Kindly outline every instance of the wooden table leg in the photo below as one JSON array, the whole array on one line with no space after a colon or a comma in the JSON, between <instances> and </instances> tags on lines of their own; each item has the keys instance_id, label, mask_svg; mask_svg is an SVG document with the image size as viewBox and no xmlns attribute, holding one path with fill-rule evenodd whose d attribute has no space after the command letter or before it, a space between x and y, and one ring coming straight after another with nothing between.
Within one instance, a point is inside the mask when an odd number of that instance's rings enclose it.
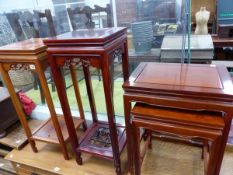
<instances>
[{"instance_id":1,"label":"wooden table leg","mask_svg":"<svg viewBox=\"0 0 233 175\"><path fill-rule=\"evenodd\" d=\"M220 173L222 163L223 159L226 146L229 132L231 127L232 119L232 117L230 113L227 113L224 117L225 124L225 128L223 132L222 140L220 146L220 151L218 153L218 157L217 164L215 172L215 175L219 175Z\"/></svg>"},{"instance_id":2,"label":"wooden table leg","mask_svg":"<svg viewBox=\"0 0 233 175\"><path fill-rule=\"evenodd\" d=\"M17 94L16 93L10 78L8 72L10 70L5 70L3 64L0 64L0 68L1 74L6 86L7 87L13 103L20 121L24 129L26 135L33 151L34 152L38 152L37 147L36 149L35 141L31 139L32 135L31 131L28 125L27 121L26 117L27 118L23 110L22 105Z\"/></svg>"},{"instance_id":3,"label":"wooden table leg","mask_svg":"<svg viewBox=\"0 0 233 175\"><path fill-rule=\"evenodd\" d=\"M84 120L83 125L82 125L83 127L84 132L87 128L86 119L85 121L85 116L84 112L81 98L80 94L79 85L78 85L76 73L75 66L70 66L70 71L73 84L74 88L74 90L76 98L79 111L80 115L80 118Z\"/></svg>"},{"instance_id":4,"label":"wooden table leg","mask_svg":"<svg viewBox=\"0 0 233 175\"><path fill-rule=\"evenodd\" d=\"M128 49L127 40L125 40L124 47L122 54L122 64L123 76L125 82L129 77L129 66L128 53Z\"/></svg>"},{"instance_id":5,"label":"wooden table leg","mask_svg":"<svg viewBox=\"0 0 233 175\"><path fill-rule=\"evenodd\" d=\"M132 152L133 148L132 150L132 132L130 120L131 103L128 99L129 98L125 95L123 96L124 102L124 107L125 123L126 128L127 142L127 148L128 164L128 172L129 170L130 174L134 174L133 165L133 156L134 152Z\"/></svg>"},{"instance_id":6,"label":"wooden table leg","mask_svg":"<svg viewBox=\"0 0 233 175\"><path fill-rule=\"evenodd\" d=\"M91 80L91 76L90 74L89 67L88 63L83 63L83 69L84 75L87 91L88 96L91 110L93 122L98 122L98 120L97 115L95 102L93 92Z\"/></svg>"},{"instance_id":7,"label":"wooden table leg","mask_svg":"<svg viewBox=\"0 0 233 175\"><path fill-rule=\"evenodd\" d=\"M220 147L222 139L223 138L219 137L217 138L216 139L216 140L212 142L212 143L209 155L210 155L209 158L208 162L204 162L208 165L207 172L204 173L207 175L215 175L215 169L212 167L216 167L218 159L218 155L217 155L220 149Z\"/></svg>"},{"instance_id":8,"label":"wooden table leg","mask_svg":"<svg viewBox=\"0 0 233 175\"><path fill-rule=\"evenodd\" d=\"M116 173L117 175L121 175L121 169L120 156L118 142L117 130L116 126L114 110L113 106L112 91L112 85L110 71L109 59L109 55L108 54L104 54L102 58L102 62L101 64L102 68L103 84L105 97L107 112L109 127L111 137L111 141L113 153L114 164L116 169Z\"/></svg>"},{"instance_id":9,"label":"wooden table leg","mask_svg":"<svg viewBox=\"0 0 233 175\"><path fill-rule=\"evenodd\" d=\"M127 98L124 94L123 98L124 102L124 108L125 120L126 128L127 142L127 146L128 164L128 171L132 174L134 173L133 168L133 152L131 152L131 142L132 144L131 138L132 140L131 136L130 119L131 103L130 100L129 102ZM129 66L128 53L128 49L127 38L124 43L124 45L122 53L122 65L123 75L124 81L128 80L129 76Z\"/></svg>"},{"instance_id":10,"label":"wooden table leg","mask_svg":"<svg viewBox=\"0 0 233 175\"><path fill-rule=\"evenodd\" d=\"M54 106L49 89L47 83L46 76L45 78L44 70L42 68L43 65L39 62L37 62L36 65L36 71L37 71L40 82L42 89L44 95L48 106L48 108L50 112L52 121L58 138L60 145L62 149L63 154L65 159L68 160L69 158L69 157L67 149L63 136L60 126L59 121L58 121Z\"/></svg>"},{"instance_id":11,"label":"wooden table leg","mask_svg":"<svg viewBox=\"0 0 233 175\"><path fill-rule=\"evenodd\" d=\"M82 163L81 153L77 148L79 147L79 143L77 135L73 121L69 104L67 96L66 91L64 80L60 69L56 63L55 57L54 59L48 52L48 57L51 68L52 73L54 78L54 80L57 90L59 98L63 112L65 121L67 126L67 128L71 142L73 150L76 156L76 161L80 166Z\"/></svg>"},{"instance_id":12,"label":"wooden table leg","mask_svg":"<svg viewBox=\"0 0 233 175\"><path fill-rule=\"evenodd\" d=\"M135 175L140 175L141 173L141 166L140 151L140 131L138 127L137 129L137 127L133 122L132 127L132 131L131 135L133 135L133 137L132 137L134 141L133 144L134 142L134 149L132 149L132 152L134 156L134 169Z\"/></svg>"}]
</instances>

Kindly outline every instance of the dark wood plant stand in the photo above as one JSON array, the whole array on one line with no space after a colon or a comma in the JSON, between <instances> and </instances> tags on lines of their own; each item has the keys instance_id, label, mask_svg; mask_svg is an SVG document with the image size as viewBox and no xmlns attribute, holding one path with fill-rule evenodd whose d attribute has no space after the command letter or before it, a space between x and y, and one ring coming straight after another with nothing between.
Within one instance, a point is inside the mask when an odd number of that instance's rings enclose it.
<instances>
[{"instance_id":1,"label":"dark wood plant stand","mask_svg":"<svg viewBox=\"0 0 233 175\"><path fill-rule=\"evenodd\" d=\"M107 158L113 160L116 168L116 174L121 175L120 154L122 151L126 142L125 129L115 124L115 117L113 103L113 90L112 73L110 72L110 68L113 64L116 55L122 55L122 61L124 80L128 79L128 57L126 28L106 28L104 29L87 29L74 31L55 37L44 40L44 42L48 47L47 52L55 83L68 129L71 140L73 144L73 148L79 158L78 163L82 165L81 152L86 152L101 157ZM79 144L71 116L71 113L65 88L60 69L60 67L67 66L71 66L69 65L76 66L81 65L83 68L86 84L93 120L93 125L88 129ZM107 110L108 122L105 123L98 121L95 104L91 83L91 79L89 70L89 66L94 66L102 71L104 92ZM110 147L108 142L103 144L98 144L104 140L104 136L108 141L110 138ZM95 134L99 134L101 138L96 138Z\"/></svg>"},{"instance_id":2,"label":"dark wood plant stand","mask_svg":"<svg viewBox=\"0 0 233 175\"><path fill-rule=\"evenodd\" d=\"M218 175L220 171L222 161L231 124L233 113L233 86L231 78L225 66L223 66L192 64L189 65L185 64L161 63L141 63L132 74L128 81L125 82L123 86L125 92L124 95L125 120L126 124L128 156L129 169L133 175L133 159L134 145L131 144L132 134L130 123L131 102L137 102L162 106L185 109L196 111L202 111L202 110L223 112L223 118L225 123L225 127L223 131L223 137L220 146L220 151L213 156L217 157L216 165L213 172L214 175Z\"/></svg>"},{"instance_id":3,"label":"dark wood plant stand","mask_svg":"<svg viewBox=\"0 0 233 175\"><path fill-rule=\"evenodd\" d=\"M49 65L47 58L46 47L43 43L41 39L32 39L0 47L0 71L3 79L7 87L17 114L22 125L29 142L34 152L38 152L36 146L35 141L42 141L47 143L58 144L61 146L65 159L69 159L69 155L65 143L69 138L68 132L66 126L65 121L63 116L58 116L56 113L47 82L44 72ZM36 131L32 132L29 125L28 126L27 118L23 110L22 105L16 93L8 73L11 70L33 71L37 73L41 84L42 90L46 100L50 113L51 117L39 127ZM81 99L77 98L78 103L81 117L72 119L75 128L79 127L82 124L85 130L86 126L84 115L82 108ZM71 79L73 80L73 84L78 84L75 77ZM77 86L75 88L77 94L79 95L79 90ZM71 67L71 74L73 70Z\"/></svg>"}]
</instances>

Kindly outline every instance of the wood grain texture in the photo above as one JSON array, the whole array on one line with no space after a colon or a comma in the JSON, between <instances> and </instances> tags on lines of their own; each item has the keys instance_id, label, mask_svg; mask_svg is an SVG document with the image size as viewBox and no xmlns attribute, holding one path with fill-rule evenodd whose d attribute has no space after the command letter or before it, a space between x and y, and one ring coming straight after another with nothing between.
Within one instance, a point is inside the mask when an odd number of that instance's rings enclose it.
<instances>
[{"instance_id":1,"label":"wood grain texture","mask_svg":"<svg viewBox=\"0 0 233 175\"><path fill-rule=\"evenodd\" d=\"M33 38L31 39L22 41L0 47L0 54L12 55L21 54L28 54L39 53L45 51L46 47L43 43L43 40L39 38Z\"/></svg>"},{"instance_id":2,"label":"wood grain texture","mask_svg":"<svg viewBox=\"0 0 233 175\"><path fill-rule=\"evenodd\" d=\"M53 175L87 175L85 174L94 175L115 175L114 169L113 169L111 161L106 160L86 154L83 154L83 159L86 166L79 166L78 167L73 157L70 161L64 161L61 150L57 146L53 145L49 145L44 143L38 143L38 149L41 150L40 154L35 154L30 151L30 147L28 145L21 151L14 150L5 158L11 161L16 165L30 166L29 171L32 168L38 171L42 170ZM192 174L199 175L203 174L204 167L203 162L201 158L201 151L202 151L199 147L195 147L176 143L172 143L153 140L152 145L153 145L152 149L147 151L142 166L142 175L190 175ZM227 147L224 158L221 173L220 175L232 175L233 171L233 166L232 168L233 161L232 157L233 155L233 151L232 147ZM127 175L126 171L127 157L126 151L125 150L121 156L123 172L123 175ZM59 167L61 171L55 172L53 171L55 167Z\"/></svg>"},{"instance_id":3,"label":"wood grain texture","mask_svg":"<svg viewBox=\"0 0 233 175\"><path fill-rule=\"evenodd\" d=\"M124 83L123 88L127 89L129 85L131 90L147 91L148 95L150 93L166 94L169 90L169 93L174 93L174 95L195 95L202 95L202 97L219 99L220 98L232 99L233 95L233 87L232 83L231 78L225 66L208 65L194 64L188 65L188 64L164 63L141 63L138 67L132 74L129 80Z\"/></svg>"},{"instance_id":4,"label":"wood grain texture","mask_svg":"<svg viewBox=\"0 0 233 175\"><path fill-rule=\"evenodd\" d=\"M63 151L65 160L69 158L65 142L68 138L67 132L67 128L64 126L64 122L58 121L57 115L54 106L49 90L46 78L44 72L49 65L47 58L46 47L43 42L41 38L36 38L23 41L4 46L0 48L0 68L3 79L8 89L12 99L16 111L30 143L33 151L37 152L36 146L34 140L38 140L46 142L55 143L60 145ZM44 96L46 100L50 114L52 122L48 122L41 129L45 129L45 131L41 130L35 133L37 135L33 136L33 135L28 124L26 120L26 116L23 110L22 105L18 98L8 73L11 69L16 70L29 71L33 71L37 73L40 81L41 87L41 92ZM82 119L76 122L76 127L80 125L83 121ZM64 140L63 132L65 135L66 139ZM51 134L52 140L48 137ZM52 133L46 133L51 131ZM56 137L54 136L56 132Z\"/></svg>"},{"instance_id":5,"label":"wood grain texture","mask_svg":"<svg viewBox=\"0 0 233 175\"><path fill-rule=\"evenodd\" d=\"M89 67L92 66L101 69L103 78L104 93L105 97L109 127L111 137L112 153L117 175L121 175L120 154L118 143L115 120L115 116L113 102L113 94L112 77L113 75L110 68L113 64L114 59L116 55L122 55L122 62L124 81L129 77L128 68L128 56L126 28L120 27L113 28L91 29L82 29L67 33L56 37L45 39L44 42L48 47L47 51L48 57L59 97L71 140L73 150L76 154L76 159L78 164L82 164L81 153L79 147L79 143L71 117L71 113L65 88L64 87L64 82L61 76L60 68L64 66L75 66L82 65L84 69L85 79L93 117L93 122L98 122L93 95L90 78ZM90 154L99 156L101 155L95 153L94 148L88 150ZM96 150L100 152L98 147Z\"/></svg>"},{"instance_id":6,"label":"wood grain texture","mask_svg":"<svg viewBox=\"0 0 233 175\"><path fill-rule=\"evenodd\" d=\"M115 27L117 28L113 28L93 29L81 29L77 30L53 37L46 39L44 39L44 43L48 46L51 45L55 45L59 46L64 45L69 46L74 45L78 46L84 45L82 46L99 45L104 45L111 42L112 41L126 32L126 28L122 27Z\"/></svg>"},{"instance_id":7,"label":"wood grain texture","mask_svg":"<svg viewBox=\"0 0 233 175\"><path fill-rule=\"evenodd\" d=\"M47 142L59 144L58 136L57 135L51 119L50 119L47 121L42 125L34 132L33 133L32 139L36 140L45 141ZM61 129L64 141L66 141L70 138L69 137L65 122L64 117L60 115L57 116L57 117L59 124L59 125ZM78 118L73 118L74 123L76 130L83 122L83 120L81 120Z\"/></svg>"},{"instance_id":8,"label":"wood grain texture","mask_svg":"<svg viewBox=\"0 0 233 175\"><path fill-rule=\"evenodd\" d=\"M0 139L0 143L4 145L8 146L15 149L21 149L27 142L27 138L24 132L23 126L19 124L21 123L17 123L15 124L7 130L8 133L6 137ZM28 124L29 124L32 131L33 132L45 121L37 120L30 119L29 121L28 119Z\"/></svg>"},{"instance_id":9,"label":"wood grain texture","mask_svg":"<svg viewBox=\"0 0 233 175\"><path fill-rule=\"evenodd\" d=\"M146 65L145 70L138 77L135 81L135 83L140 83L159 84L163 85L182 86L190 86L200 88L211 88L222 89L223 87L221 80L219 76L218 71L215 66L211 67L212 66L207 66L203 67L203 65L191 65L193 66L186 65L176 64L178 65L170 64L172 65L166 64L155 64L151 63Z\"/></svg>"},{"instance_id":10,"label":"wood grain texture","mask_svg":"<svg viewBox=\"0 0 233 175\"><path fill-rule=\"evenodd\" d=\"M192 111L184 110L173 109L165 107L157 107L155 106L136 103L132 110L133 117L132 122L133 139L131 144L134 145L134 171L135 175L141 175L141 161L145 158L140 156L141 152L139 147L140 143L140 127L148 129L152 131L162 132L167 133L174 134L187 139L202 139L204 146L204 162L205 166L204 175L214 175L217 164L217 160L218 154L220 148L219 146L221 142L222 138L222 131L224 130L225 124L223 118L222 119L223 114L196 112L192 113ZM211 142L211 147L207 150L208 142ZM201 118L203 113L203 121ZM144 148L149 146L144 145Z\"/></svg>"},{"instance_id":11,"label":"wood grain texture","mask_svg":"<svg viewBox=\"0 0 233 175\"><path fill-rule=\"evenodd\" d=\"M148 75L150 73L144 73L148 71L147 63L141 63L135 71L133 72L128 81L125 82L123 86L124 92L124 103L126 126L128 143L129 169L131 173L133 172L132 167L132 156L133 145L130 144L132 138L130 124L130 112L131 108L130 104L133 102L139 102L143 103L170 107L195 111L201 111L203 110L225 112L223 117L225 125L223 132L223 139L220 145L221 148L219 152L218 161L214 175L218 175L220 171L225 149L232 120L233 113L232 96L233 98L232 83L231 78L225 66L205 65L198 65L194 64L186 65L179 65L185 69L176 70L175 67L180 64L168 63L151 63L150 66L154 65L155 69L149 67L151 70L151 75ZM194 68L199 67L195 72L188 72L190 67ZM210 67L216 69L216 71L209 71ZM139 76L143 82L137 82ZM173 69L173 74L166 72ZM165 81L163 76L167 77L168 83ZM148 81L147 75L151 77ZM196 81L198 86L189 86L192 85L196 85ZM200 76L195 77L195 73ZM199 78L202 82L197 82ZM158 79L153 80L155 76ZM181 78L177 76L181 74ZM174 80L178 79L178 83ZM204 74L209 73L208 76Z\"/></svg>"},{"instance_id":12,"label":"wood grain texture","mask_svg":"<svg viewBox=\"0 0 233 175\"><path fill-rule=\"evenodd\" d=\"M144 116L149 119L152 120L172 122L177 122L177 124L179 123L192 126L197 125L202 127L211 129L212 128L219 129L224 128L224 121L222 117L222 113L205 112L201 111L197 111L181 110L160 106L156 106L141 104L137 103L131 111L131 114L140 118L140 116Z\"/></svg>"}]
</instances>

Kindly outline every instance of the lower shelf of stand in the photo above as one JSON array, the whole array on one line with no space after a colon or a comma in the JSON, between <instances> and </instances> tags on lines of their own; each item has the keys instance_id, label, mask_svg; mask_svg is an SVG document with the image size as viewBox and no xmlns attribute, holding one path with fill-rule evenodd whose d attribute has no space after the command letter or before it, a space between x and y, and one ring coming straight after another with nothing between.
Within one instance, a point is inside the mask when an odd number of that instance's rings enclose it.
<instances>
[{"instance_id":1,"label":"lower shelf of stand","mask_svg":"<svg viewBox=\"0 0 233 175\"><path fill-rule=\"evenodd\" d=\"M91 143L91 139L92 137L96 132L99 128L109 128L109 126L107 122L100 122L96 123L93 123L85 132L82 138L81 139L79 148L77 148L79 151L91 154L95 156L96 156L108 159L113 160L113 154L112 147L110 146L96 145L98 144ZM125 127L120 125L117 125L118 139L119 152L121 155L121 153L124 148L126 144L126 136Z\"/></svg>"},{"instance_id":2,"label":"lower shelf of stand","mask_svg":"<svg viewBox=\"0 0 233 175\"><path fill-rule=\"evenodd\" d=\"M53 123L51 119L51 118L48 120L37 129L33 134L31 138L31 139L41 141L50 143L59 144L59 143L55 130ZM61 130L63 135L64 140L67 141L69 137L68 131L67 130L65 121L63 116L59 114L57 118L60 125ZM79 118L73 118L73 120L76 130L83 122L83 120Z\"/></svg>"}]
</instances>

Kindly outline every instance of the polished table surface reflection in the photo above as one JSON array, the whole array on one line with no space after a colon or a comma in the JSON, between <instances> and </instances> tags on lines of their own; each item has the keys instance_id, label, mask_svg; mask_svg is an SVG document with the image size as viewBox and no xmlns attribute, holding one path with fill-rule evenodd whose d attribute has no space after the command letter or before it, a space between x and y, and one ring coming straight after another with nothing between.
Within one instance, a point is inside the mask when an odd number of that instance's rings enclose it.
<instances>
[{"instance_id":1,"label":"polished table surface reflection","mask_svg":"<svg viewBox=\"0 0 233 175\"><path fill-rule=\"evenodd\" d=\"M233 113L233 86L231 78L226 68L222 66L209 65L191 64L160 63L159 63L141 63L134 72L133 72L128 81L125 82L123 86L125 92L124 95L124 103L126 124L126 128L128 143L129 170L133 173L132 166L133 157L131 152L134 148L130 143L131 136L130 123L130 118L131 102L139 102L170 107L190 109L196 111L201 110L220 111L224 112L225 127L222 140L221 149L218 154L218 161L215 169L215 175L219 174L220 169L227 140L231 124Z\"/></svg>"}]
</instances>

